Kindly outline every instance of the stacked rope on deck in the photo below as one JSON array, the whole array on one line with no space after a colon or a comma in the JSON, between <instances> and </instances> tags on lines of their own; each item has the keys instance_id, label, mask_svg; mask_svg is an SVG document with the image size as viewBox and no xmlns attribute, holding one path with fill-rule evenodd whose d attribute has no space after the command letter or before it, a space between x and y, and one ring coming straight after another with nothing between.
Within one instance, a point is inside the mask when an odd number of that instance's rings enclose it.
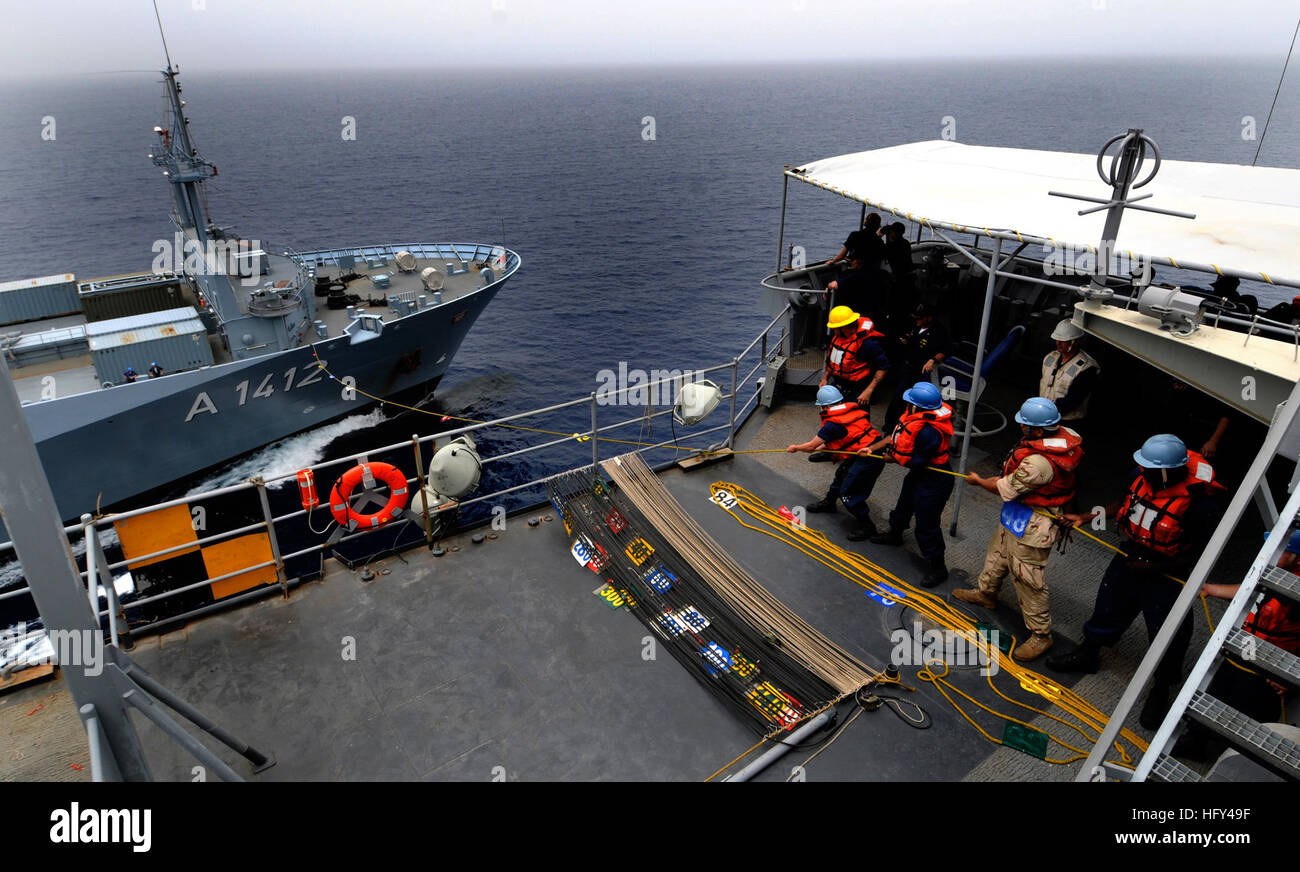
<instances>
[{"instance_id":1,"label":"stacked rope on deck","mask_svg":"<svg viewBox=\"0 0 1300 872\"><path fill-rule=\"evenodd\" d=\"M1006 653L982 635L976 621L934 593L917 588L858 554L836 544L821 533L791 520L736 483L722 481L711 484L711 493L727 495L728 499L714 501L747 528L779 539L879 597L904 604L932 622L955 633L998 667L984 671L990 688L1000 698L1024 710L1047 717L1087 740L1083 748L1048 732L1047 738L1073 753L1061 758L1043 758L1047 763L1066 764L1085 759L1107 720L1107 715L1079 695L1013 660L1014 643ZM941 659L932 659L918 669L917 678L932 685L977 730L995 744L1005 744L982 727L953 697L960 697L968 703L1004 721L1037 730L1023 720L989 708L953 685L947 678L948 664ZM1034 693L1074 718L1076 723L1009 697L994 684L993 676L1002 671L1016 679L1022 689ZM1120 739L1143 753L1148 745L1130 730L1123 729ZM1133 757L1118 738L1114 745L1122 765L1132 765Z\"/></svg>"},{"instance_id":2,"label":"stacked rope on deck","mask_svg":"<svg viewBox=\"0 0 1300 872\"><path fill-rule=\"evenodd\" d=\"M842 694L850 694L882 677L881 673L871 669L850 655L791 610L762 586L680 506L638 454L627 454L605 462L602 467L618 487L621 496L647 518L650 524L724 600L747 623L777 641L782 649Z\"/></svg>"},{"instance_id":3,"label":"stacked rope on deck","mask_svg":"<svg viewBox=\"0 0 1300 872\"><path fill-rule=\"evenodd\" d=\"M836 703L843 694L813 673L763 631L739 617L705 579L631 503L615 498L601 479L592 480L590 473L574 472L549 482L550 495L569 533L574 558L608 582L596 592L612 606L623 606L658 635L659 642L698 680L760 734L770 737L790 731L801 721Z\"/></svg>"}]
</instances>

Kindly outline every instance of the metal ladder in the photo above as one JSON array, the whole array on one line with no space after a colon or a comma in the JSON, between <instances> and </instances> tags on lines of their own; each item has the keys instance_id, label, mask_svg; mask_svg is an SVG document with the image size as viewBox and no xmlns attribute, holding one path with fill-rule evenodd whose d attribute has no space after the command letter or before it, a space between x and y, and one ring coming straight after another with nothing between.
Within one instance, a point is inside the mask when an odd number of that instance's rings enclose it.
<instances>
[{"instance_id":1,"label":"metal ladder","mask_svg":"<svg viewBox=\"0 0 1300 872\"><path fill-rule=\"evenodd\" d=\"M1264 442L1187 579L1185 585L1076 776L1076 781L1134 780L1197 781L1207 780L1168 754L1186 722L1195 722L1228 741L1229 745L1284 779L1300 781L1300 745L1211 697L1206 691L1218 668L1236 669L1222 662L1227 656L1248 662L1249 667L1293 684L1300 684L1300 659L1240 629L1244 618L1254 606L1262 588L1286 600L1300 603L1300 578L1275 567L1293 524L1300 516L1300 462L1292 476L1289 499L1279 514L1266 494L1266 472L1274 458L1300 456L1300 382L1296 383L1286 401L1277 407ZM1271 533L1250 567L1138 766L1130 773L1104 760L1127 718L1173 640L1177 628L1193 608L1202 583L1207 580L1252 501L1273 521Z\"/></svg>"},{"instance_id":2,"label":"metal ladder","mask_svg":"<svg viewBox=\"0 0 1300 872\"><path fill-rule=\"evenodd\" d=\"M1236 614L1229 622L1228 613L1185 682L1182 690L1134 774L1133 780L1151 779L1174 782L1203 781L1201 776L1167 753L1182 721L1195 722L1223 738L1239 752L1286 779L1300 781L1300 746L1205 692L1216 668L1236 668L1221 662L1227 657L1293 685L1300 684L1300 658L1239 628L1240 618L1254 602L1260 586L1291 602L1300 602L1300 577L1272 565L1260 571L1261 559L1257 559L1228 611ZM1274 548L1264 551L1263 560L1272 555Z\"/></svg>"},{"instance_id":3,"label":"metal ladder","mask_svg":"<svg viewBox=\"0 0 1300 872\"><path fill-rule=\"evenodd\" d=\"M1194 782L1208 780L1168 754L1184 723L1195 723L1226 740L1232 748L1284 779L1300 781L1300 745L1208 694L1207 689L1217 670L1238 668L1224 661L1229 657L1244 666L1295 686L1300 684L1300 658L1240 628L1262 591L1293 603L1300 603L1300 577L1275 565L1286 544L1300 508L1300 488L1296 488L1192 670L1187 677L1173 705L1132 776L1133 782L1149 779L1171 782Z\"/></svg>"}]
</instances>

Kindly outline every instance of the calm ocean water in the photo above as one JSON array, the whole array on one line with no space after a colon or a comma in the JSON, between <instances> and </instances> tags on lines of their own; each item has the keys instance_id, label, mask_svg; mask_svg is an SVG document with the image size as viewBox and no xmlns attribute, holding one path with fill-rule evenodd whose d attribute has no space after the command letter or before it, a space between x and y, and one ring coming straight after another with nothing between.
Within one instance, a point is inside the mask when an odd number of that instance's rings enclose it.
<instances>
[{"instance_id":1,"label":"calm ocean water","mask_svg":"<svg viewBox=\"0 0 1300 872\"><path fill-rule=\"evenodd\" d=\"M1243 115L1264 123L1280 64L1251 62L1080 63L982 63L534 71L189 75L180 67L195 142L221 173L208 190L213 220L270 246L317 247L402 240L502 241L522 254L524 266L475 326L438 393L437 409L486 418L586 395L606 367L692 369L728 360L765 322L756 281L775 264L782 165L937 136L950 115L960 142L1091 152L1125 127L1147 128L1169 158L1250 163L1257 143L1241 137ZM153 240L171 235L166 186L146 156L163 108L157 75L114 74L8 87L0 101L0 281L68 271L87 277L148 268ZM254 469L286 470L429 430L438 419L374 413L300 436L182 488L240 480ZM786 242L803 244L812 258L830 256L857 219L858 205L798 186L791 193ZM1283 89L1260 163L1300 167L1300 80ZM579 462L587 449L572 446L522 467L494 471L495 484ZM486 454L520 446L522 436L486 436ZM340 137L342 116L356 118L356 141ZM41 140L43 117L56 119L56 140ZM643 138L644 117L653 116L655 139Z\"/></svg>"}]
</instances>

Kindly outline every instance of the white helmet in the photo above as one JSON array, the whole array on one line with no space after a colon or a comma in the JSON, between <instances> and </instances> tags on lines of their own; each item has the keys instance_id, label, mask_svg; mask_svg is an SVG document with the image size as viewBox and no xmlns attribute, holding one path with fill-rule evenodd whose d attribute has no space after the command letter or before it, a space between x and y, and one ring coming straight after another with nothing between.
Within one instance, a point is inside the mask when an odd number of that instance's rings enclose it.
<instances>
[{"instance_id":1,"label":"white helmet","mask_svg":"<svg viewBox=\"0 0 1300 872\"><path fill-rule=\"evenodd\" d=\"M1064 319L1058 323L1051 335L1051 339L1058 341L1066 341L1077 340L1085 335L1083 330L1073 323L1071 319Z\"/></svg>"}]
</instances>

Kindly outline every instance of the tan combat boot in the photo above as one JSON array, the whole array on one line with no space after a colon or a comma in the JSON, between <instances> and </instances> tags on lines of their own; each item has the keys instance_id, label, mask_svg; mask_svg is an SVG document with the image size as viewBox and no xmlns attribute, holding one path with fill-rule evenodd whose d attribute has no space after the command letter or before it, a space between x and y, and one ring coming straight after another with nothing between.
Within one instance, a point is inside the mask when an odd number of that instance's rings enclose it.
<instances>
[{"instance_id":1,"label":"tan combat boot","mask_svg":"<svg viewBox=\"0 0 1300 872\"><path fill-rule=\"evenodd\" d=\"M977 589L958 589L953 591L952 595L960 601L980 606L989 609L995 609L998 601L994 595L983 592Z\"/></svg>"},{"instance_id":2,"label":"tan combat boot","mask_svg":"<svg viewBox=\"0 0 1300 872\"><path fill-rule=\"evenodd\" d=\"M1013 654L1014 659L1021 662L1026 662L1034 660L1050 649L1055 644L1051 635L1034 633L1024 644L1016 647Z\"/></svg>"}]
</instances>

